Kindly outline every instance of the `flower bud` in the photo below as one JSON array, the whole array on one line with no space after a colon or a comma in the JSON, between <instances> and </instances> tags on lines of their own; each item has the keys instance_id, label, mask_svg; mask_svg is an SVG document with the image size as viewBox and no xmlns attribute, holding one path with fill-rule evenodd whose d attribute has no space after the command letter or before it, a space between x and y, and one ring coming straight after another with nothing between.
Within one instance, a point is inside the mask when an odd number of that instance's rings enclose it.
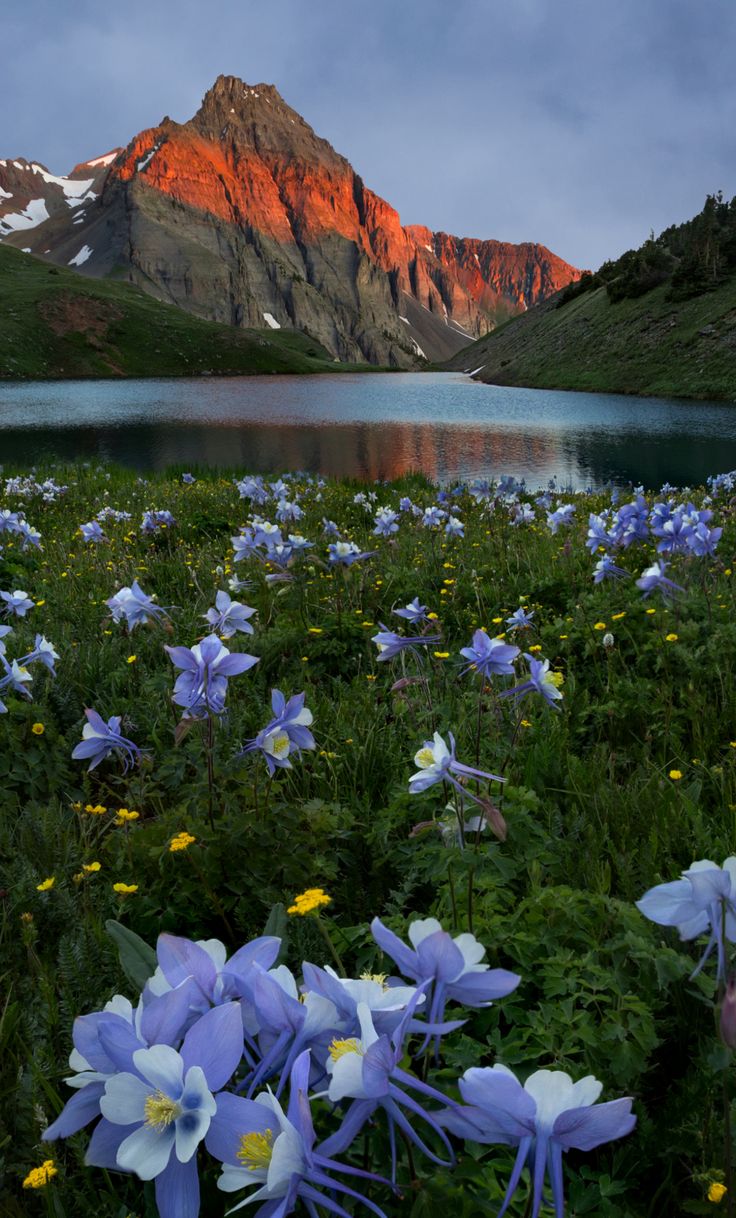
<instances>
[{"instance_id":1,"label":"flower bud","mask_svg":"<svg viewBox=\"0 0 736 1218\"><path fill-rule=\"evenodd\" d=\"M611 632L607 632L603 637L602 642L605 649L609 650L613 648L615 644L614 636Z\"/></svg>"},{"instance_id":2,"label":"flower bud","mask_svg":"<svg viewBox=\"0 0 736 1218\"><path fill-rule=\"evenodd\" d=\"M736 1049L736 975L732 974L728 980L725 994L721 1004L720 1017L720 1035L723 1043L732 1049Z\"/></svg>"}]
</instances>

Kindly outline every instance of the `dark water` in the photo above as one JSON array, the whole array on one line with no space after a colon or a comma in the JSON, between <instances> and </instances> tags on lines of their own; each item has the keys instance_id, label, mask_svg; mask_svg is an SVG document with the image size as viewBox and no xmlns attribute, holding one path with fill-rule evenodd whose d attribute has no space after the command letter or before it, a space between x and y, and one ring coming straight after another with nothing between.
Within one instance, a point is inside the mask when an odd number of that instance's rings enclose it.
<instances>
[{"instance_id":1,"label":"dark water","mask_svg":"<svg viewBox=\"0 0 736 1218\"><path fill-rule=\"evenodd\" d=\"M384 480L415 469L439 481L511 474L537 488L554 476L572 487L629 481L656 488L666 481L681 485L701 483L707 475L736 468L736 405L499 387L479 384L459 374L428 373L164 380L0 383L0 463L41 466L49 457L108 459L143 471L178 465L275 472L293 469Z\"/></svg>"}]
</instances>

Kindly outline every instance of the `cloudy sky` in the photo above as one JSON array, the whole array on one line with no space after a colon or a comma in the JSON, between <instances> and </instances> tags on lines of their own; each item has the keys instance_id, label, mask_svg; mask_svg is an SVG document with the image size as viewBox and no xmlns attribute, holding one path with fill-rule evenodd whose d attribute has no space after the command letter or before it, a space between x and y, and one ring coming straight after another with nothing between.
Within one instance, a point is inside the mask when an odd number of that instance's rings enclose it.
<instances>
[{"instance_id":1,"label":"cloudy sky","mask_svg":"<svg viewBox=\"0 0 736 1218\"><path fill-rule=\"evenodd\" d=\"M57 173L122 143L166 115L183 122L197 110L202 95L219 73L239 75L249 83L268 82L350 161L368 184L398 209L404 221L471 237L540 241L577 266L592 267L699 210L708 191L736 194L736 0L371 0L127 0L121 4L87 0L3 0L0 87L0 155L41 160Z\"/></svg>"}]
</instances>

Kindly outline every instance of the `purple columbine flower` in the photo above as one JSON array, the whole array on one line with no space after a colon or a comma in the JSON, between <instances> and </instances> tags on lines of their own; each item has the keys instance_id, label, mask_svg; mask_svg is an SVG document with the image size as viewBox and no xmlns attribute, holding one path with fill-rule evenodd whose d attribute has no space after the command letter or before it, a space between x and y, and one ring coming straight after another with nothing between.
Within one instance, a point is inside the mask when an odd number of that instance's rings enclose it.
<instances>
[{"instance_id":1,"label":"purple columbine flower","mask_svg":"<svg viewBox=\"0 0 736 1218\"><path fill-rule=\"evenodd\" d=\"M195 477L189 472L182 473L182 482L187 485L193 485L196 481Z\"/></svg>"},{"instance_id":2,"label":"purple columbine flower","mask_svg":"<svg viewBox=\"0 0 736 1218\"><path fill-rule=\"evenodd\" d=\"M247 671L258 662L258 658L245 653L230 653L217 636L212 633L190 649L182 646L165 648L173 664L182 671L175 681L173 702L184 709L184 718L192 719L205 718L210 715L220 716L224 713L228 679Z\"/></svg>"},{"instance_id":3,"label":"purple columbine flower","mask_svg":"<svg viewBox=\"0 0 736 1218\"><path fill-rule=\"evenodd\" d=\"M665 599L669 598L673 592L684 592L683 588L664 576L668 564L661 560L644 570L640 578L636 580L636 586L642 590L645 598L655 591L659 590Z\"/></svg>"},{"instance_id":4,"label":"purple columbine flower","mask_svg":"<svg viewBox=\"0 0 736 1218\"><path fill-rule=\"evenodd\" d=\"M416 625L423 621L428 620L427 611L427 605L421 605L417 596L408 604L402 608L392 610L393 614L400 617L405 620L409 621L412 625Z\"/></svg>"},{"instance_id":5,"label":"purple columbine flower","mask_svg":"<svg viewBox=\"0 0 736 1218\"><path fill-rule=\"evenodd\" d=\"M118 752L122 754L125 771L130 767L140 754L140 748L120 733L121 716L112 716L106 723L94 709L86 708L84 712L87 720L82 733L83 739L74 749L71 755L73 759L90 759L88 770L92 770L112 753Z\"/></svg>"},{"instance_id":6,"label":"purple columbine flower","mask_svg":"<svg viewBox=\"0 0 736 1218\"><path fill-rule=\"evenodd\" d=\"M532 1073L523 1086L508 1068L498 1064L491 1068L469 1068L459 1082L461 1096L469 1107L446 1111L439 1118L444 1127L459 1136L475 1142L518 1147L517 1158L498 1218L504 1215L518 1186L524 1167L528 1166L532 1180L533 1198L530 1218L537 1218L543 1203L544 1179L548 1173L555 1213L560 1218L564 1214L563 1153L569 1149L588 1150L628 1134L637 1122L631 1111L632 1099L623 1098L595 1106L603 1085L590 1075L574 1083L565 1072L542 1070Z\"/></svg>"},{"instance_id":7,"label":"purple columbine flower","mask_svg":"<svg viewBox=\"0 0 736 1218\"><path fill-rule=\"evenodd\" d=\"M55 678L56 675L54 662L60 658L53 644L42 635L36 633L33 650L21 659L21 664L26 665L36 662L42 663Z\"/></svg>"},{"instance_id":8,"label":"purple columbine flower","mask_svg":"<svg viewBox=\"0 0 736 1218\"><path fill-rule=\"evenodd\" d=\"M230 638L238 632L253 634L254 630L248 619L254 615L257 611L237 601L233 601L227 592L221 590L216 593L215 606L209 609L204 616L212 631L224 638Z\"/></svg>"},{"instance_id":9,"label":"purple columbine flower","mask_svg":"<svg viewBox=\"0 0 736 1218\"><path fill-rule=\"evenodd\" d=\"M239 755L255 751L261 751L266 761L271 777L277 768L291 768L291 756L300 754L302 749L315 749L315 740L309 728L313 722L312 712L304 705L306 696L305 692L292 696L287 702L280 690L274 689L272 693L272 703L273 717L267 726L258 733L257 737L247 743Z\"/></svg>"},{"instance_id":10,"label":"purple columbine flower","mask_svg":"<svg viewBox=\"0 0 736 1218\"><path fill-rule=\"evenodd\" d=\"M700 557L709 556L714 554L723 531L721 527L709 529L706 523L698 522L687 539L687 546L692 553Z\"/></svg>"},{"instance_id":11,"label":"purple columbine flower","mask_svg":"<svg viewBox=\"0 0 736 1218\"><path fill-rule=\"evenodd\" d=\"M529 661L530 669L529 676L527 680L512 688L501 691L500 696L505 697L510 696L518 700L528 693L539 693L553 709L559 709L554 703L564 698L559 685L561 681L561 675L550 670L550 662L546 659L536 659L528 653L524 653L525 657Z\"/></svg>"},{"instance_id":12,"label":"purple columbine flower","mask_svg":"<svg viewBox=\"0 0 736 1218\"><path fill-rule=\"evenodd\" d=\"M478 628L473 635L472 644L460 650L460 654L470 662L461 675L471 671L476 671L484 678L489 678L493 675L509 675L514 673L513 662L520 653L519 647L506 643L501 638L492 638L484 631Z\"/></svg>"},{"instance_id":13,"label":"purple columbine flower","mask_svg":"<svg viewBox=\"0 0 736 1218\"><path fill-rule=\"evenodd\" d=\"M411 794L419 794L438 782L445 780L452 784L458 790L477 802L482 802L460 783L456 777L481 779L491 781L506 782L503 777L485 772L458 762L455 756L455 740L453 734L449 732L450 749L439 733L435 732L432 741L425 741L424 745L415 755L414 760L419 769L409 780L409 790Z\"/></svg>"},{"instance_id":14,"label":"purple columbine flower","mask_svg":"<svg viewBox=\"0 0 736 1218\"><path fill-rule=\"evenodd\" d=\"M389 537L398 532L398 513L387 507L383 507L378 510L375 517L375 526L373 532L375 536Z\"/></svg>"},{"instance_id":15,"label":"purple columbine flower","mask_svg":"<svg viewBox=\"0 0 736 1218\"><path fill-rule=\"evenodd\" d=\"M688 941L708 932L708 941L692 977L700 972L714 948L717 952L717 977L724 982L726 978L726 952L724 938L730 942L736 942L736 857L726 858L722 868L710 860L696 860L688 870L683 872L680 879L655 886L646 892L635 905L644 916L659 925L677 927L682 941Z\"/></svg>"},{"instance_id":16,"label":"purple columbine flower","mask_svg":"<svg viewBox=\"0 0 736 1218\"><path fill-rule=\"evenodd\" d=\"M106 601L114 622L118 623L124 618L130 632L139 624L146 624L150 620L160 620L169 617L164 609L154 603L153 597L144 593L138 581L134 580L131 586L124 586L112 597Z\"/></svg>"},{"instance_id":17,"label":"purple columbine flower","mask_svg":"<svg viewBox=\"0 0 736 1218\"><path fill-rule=\"evenodd\" d=\"M383 1211L370 1200L335 1178L335 1172L384 1183L380 1177L326 1157L320 1147L314 1148L315 1136L309 1102L310 1053L306 1050L296 1060L291 1071L289 1103L286 1114L276 1097L268 1091L251 1100L227 1093L218 1096L217 1110L211 1121L206 1138L207 1150L224 1165L217 1187L226 1192L237 1192L255 1185L260 1186L227 1212L232 1213L254 1202L263 1202L255 1212L259 1218L283 1218L292 1213L300 1200L313 1217L320 1209L345 1217L346 1211L335 1199L335 1193L342 1194L368 1208L380 1218L385 1218Z\"/></svg>"},{"instance_id":18,"label":"purple columbine flower","mask_svg":"<svg viewBox=\"0 0 736 1218\"><path fill-rule=\"evenodd\" d=\"M434 1026L443 1022L446 1002L450 1000L475 1008L484 1007L514 991L520 983L520 976L505 969L492 969L483 960L486 949L472 934L464 933L453 938L434 917L410 923L408 934L412 947L408 947L376 917L371 925L371 933L379 946L396 964L403 976L412 978L419 986L426 985L428 1030L425 1046Z\"/></svg>"},{"instance_id":19,"label":"purple columbine flower","mask_svg":"<svg viewBox=\"0 0 736 1218\"><path fill-rule=\"evenodd\" d=\"M373 637L371 641L375 643L379 652L377 658L378 662L385 662L392 659L405 650L410 649L418 655L416 648L420 646L429 646L439 643L441 636L437 634L429 634L418 636L402 636L388 629L383 623L379 623L382 630Z\"/></svg>"}]
</instances>

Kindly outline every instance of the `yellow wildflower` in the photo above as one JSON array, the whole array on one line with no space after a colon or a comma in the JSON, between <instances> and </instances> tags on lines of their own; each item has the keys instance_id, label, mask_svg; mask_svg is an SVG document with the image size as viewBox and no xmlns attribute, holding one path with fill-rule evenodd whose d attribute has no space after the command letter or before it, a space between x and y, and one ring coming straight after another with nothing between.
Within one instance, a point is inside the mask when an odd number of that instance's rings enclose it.
<instances>
[{"instance_id":1,"label":"yellow wildflower","mask_svg":"<svg viewBox=\"0 0 736 1218\"><path fill-rule=\"evenodd\" d=\"M138 884L129 885L122 882L113 883L113 891L122 896L132 894L138 891Z\"/></svg>"},{"instance_id":2,"label":"yellow wildflower","mask_svg":"<svg viewBox=\"0 0 736 1218\"><path fill-rule=\"evenodd\" d=\"M197 840L195 836L185 831L181 831L173 838L169 845L169 852L178 852L186 849Z\"/></svg>"},{"instance_id":3,"label":"yellow wildflower","mask_svg":"<svg viewBox=\"0 0 736 1218\"><path fill-rule=\"evenodd\" d=\"M33 724L31 729L33 733L38 736L43 735L45 731L45 727L43 723L37 722Z\"/></svg>"},{"instance_id":4,"label":"yellow wildflower","mask_svg":"<svg viewBox=\"0 0 736 1218\"><path fill-rule=\"evenodd\" d=\"M595 623L593 628L598 631L607 629L606 623L600 621Z\"/></svg>"},{"instance_id":5,"label":"yellow wildflower","mask_svg":"<svg viewBox=\"0 0 736 1218\"><path fill-rule=\"evenodd\" d=\"M136 662L137 658L136 654L131 654L133 655L128 656L126 660L127 664L132 664Z\"/></svg>"},{"instance_id":6,"label":"yellow wildflower","mask_svg":"<svg viewBox=\"0 0 736 1218\"><path fill-rule=\"evenodd\" d=\"M324 906L330 904L332 899L320 888L310 888L299 894L294 899L294 904L287 909L287 914L304 916L319 909Z\"/></svg>"},{"instance_id":7,"label":"yellow wildflower","mask_svg":"<svg viewBox=\"0 0 736 1218\"><path fill-rule=\"evenodd\" d=\"M677 769L671 769L669 772L669 778L674 781L678 781L682 779L682 772Z\"/></svg>"},{"instance_id":8,"label":"yellow wildflower","mask_svg":"<svg viewBox=\"0 0 736 1218\"><path fill-rule=\"evenodd\" d=\"M52 876L45 879L36 886L37 891L44 892L51 890L54 886L56 877Z\"/></svg>"},{"instance_id":9,"label":"yellow wildflower","mask_svg":"<svg viewBox=\"0 0 736 1218\"><path fill-rule=\"evenodd\" d=\"M671 632L665 636L665 642L674 642L678 640L678 636L675 632Z\"/></svg>"},{"instance_id":10,"label":"yellow wildflower","mask_svg":"<svg viewBox=\"0 0 736 1218\"><path fill-rule=\"evenodd\" d=\"M82 869L85 873L95 873L101 870L101 863L98 861L94 861L88 864L83 864Z\"/></svg>"},{"instance_id":11,"label":"yellow wildflower","mask_svg":"<svg viewBox=\"0 0 736 1218\"><path fill-rule=\"evenodd\" d=\"M707 1197L709 1201L715 1204L720 1204L728 1189L721 1182L712 1182L708 1190Z\"/></svg>"},{"instance_id":12,"label":"yellow wildflower","mask_svg":"<svg viewBox=\"0 0 736 1218\"><path fill-rule=\"evenodd\" d=\"M37 1189L46 1186L49 1182L58 1172L53 1159L48 1159L40 1166L32 1169L25 1178L23 1182L23 1188Z\"/></svg>"}]
</instances>

